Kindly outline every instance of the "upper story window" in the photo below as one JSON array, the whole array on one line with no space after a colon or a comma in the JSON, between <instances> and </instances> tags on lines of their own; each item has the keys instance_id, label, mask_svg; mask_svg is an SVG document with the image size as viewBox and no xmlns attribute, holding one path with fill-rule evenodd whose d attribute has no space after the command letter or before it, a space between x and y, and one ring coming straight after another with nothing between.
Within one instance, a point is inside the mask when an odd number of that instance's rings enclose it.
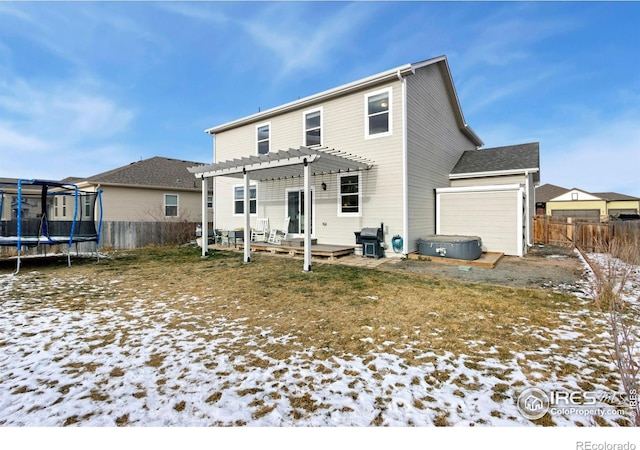
<instances>
[{"instance_id":1,"label":"upper story window","mask_svg":"<svg viewBox=\"0 0 640 450\"><path fill-rule=\"evenodd\" d=\"M164 213L165 217L178 217L178 194L165 194L164 199Z\"/></svg>"},{"instance_id":2,"label":"upper story window","mask_svg":"<svg viewBox=\"0 0 640 450\"><path fill-rule=\"evenodd\" d=\"M256 127L257 149L258 155L264 154L268 154L270 150L270 123L259 125Z\"/></svg>"},{"instance_id":3,"label":"upper story window","mask_svg":"<svg viewBox=\"0 0 640 450\"><path fill-rule=\"evenodd\" d=\"M339 203L338 212L338 216L353 215L360 215L361 211L360 207L361 201L361 195L360 174L357 173L339 174L339 192L338 199Z\"/></svg>"},{"instance_id":4,"label":"upper story window","mask_svg":"<svg viewBox=\"0 0 640 450\"><path fill-rule=\"evenodd\" d=\"M244 186L234 186L234 214L244 214ZM256 214L257 210L257 188L254 184L249 189L249 194L250 214Z\"/></svg>"},{"instance_id":5,"label":"upper story window","mask_svg":"<svg viewBox=\"0 0 640 450\"><path fill-rule=\"evenodd\" d=\"M391 135L391 91L391 87L383 90L374 92L366 95L365 98L366 122L365 137L377 137Z\"/></svg>"},{"instance_id":6,"label":"upper story window","mask_svg":"<svg viewBox=\"0 0 640 450\"><path fill-rule=\"evenodd\" d=\"M314 146L318 146L322 144L322 109L318 109L316 110L308 111L304 113L304 145L308 147Z\"/></svg>"}]
</instances>

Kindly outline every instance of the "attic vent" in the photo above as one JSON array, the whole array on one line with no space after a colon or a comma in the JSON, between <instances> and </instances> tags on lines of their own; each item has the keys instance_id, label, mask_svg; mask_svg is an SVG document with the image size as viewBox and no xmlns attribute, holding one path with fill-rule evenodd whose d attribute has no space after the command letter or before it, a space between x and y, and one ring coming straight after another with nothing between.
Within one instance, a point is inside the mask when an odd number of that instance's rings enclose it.
<instances>
[{"instance_id":1,"label":"attic vent","mask_svg":"<svg viewBox=\"0 0 640 450\"><path fill-rule=\"evenodd\" d=\"M181 179L176 179L176 183L179 184L181 184Z\"/></svg>"}]
</instances>

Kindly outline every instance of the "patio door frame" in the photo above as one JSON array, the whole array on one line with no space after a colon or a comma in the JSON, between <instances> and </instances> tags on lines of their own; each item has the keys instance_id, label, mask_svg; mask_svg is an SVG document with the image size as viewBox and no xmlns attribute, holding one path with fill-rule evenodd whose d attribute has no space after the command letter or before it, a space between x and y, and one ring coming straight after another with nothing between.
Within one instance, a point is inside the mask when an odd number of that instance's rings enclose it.
<instances>
[{"instance_id":1,"label":"patio door frame","mask_svg":"<svg viewBox=\"0 0 640 450\"><path fill-rule=\"evenodd\" d=\"M299 217L303 217L303 205L301 201L304 195L304 187L285 188L285 198L284 203L285 213L285 217L289 216L291 218L289 227L296 223L289 211L289 194L293 192L298 192L298 199ZM314 218L316 217L315 204L315 191L312 185L310 189L311 205L311 236L315 238L315 233ZM302 219L297 219L298 229L296 233L292 232L288 232L290 236L296 238L304 238L304 233L299 231L302 224L303 226Z\"/></svg>"}]
</instances>

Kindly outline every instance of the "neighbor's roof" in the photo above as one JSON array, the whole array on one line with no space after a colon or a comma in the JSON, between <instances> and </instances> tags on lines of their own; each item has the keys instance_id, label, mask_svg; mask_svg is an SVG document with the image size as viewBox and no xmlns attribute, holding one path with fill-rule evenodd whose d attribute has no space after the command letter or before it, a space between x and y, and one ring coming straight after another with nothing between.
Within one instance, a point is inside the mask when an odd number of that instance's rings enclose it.
<instances>
[{"instance_id":1,"label":"neighbor's roof","mask_svg":"<svg viewBox=\"0 0 640 450\"><path fill-rule=\"evenodd\" d=\"M434 64L438 64L442 72L447 91L454 106L454 112L459 128L480 148L484 143L465 121L446 56L437 57L414 63L402 65L346 84L269 109L222 124L205 130L206 133L213 134L254 122L266 120L268 118L294 110L311 106L327 100L376 85L386 81L397 80L414 74L417 69Z\"/></svg>"},{"instance_id":2,"label":"neighbor's roof","mask_svg":"<svg viewBox=\"0 0 640 450\"><path fill-rule=\"evenodd\" d=\"M535 173L534 177L534 181L539 181L539 142L530 143L508 146L475 150L468 150L463 153L451 172L450 178L462 178L469 175L484 176L514 173L521 173L528 171Z\"/></svg>"},{"instance_id":3,"label":"neighbor's roof","mask_svg":"<svg viewBox=\"0 0 640 450\"><path fill-rule=\"evenodd\" d=\"M640 198L618 193L612 192L604 192L602 193L590 193L593 195L607 201L623 201L632 200L630 201L640 200Z\"/></svg>"},{"instance_id":4,"label":"neighbor's roof","mask_svg":"<svg viewBox=\"0 0 640 450\"><path fill-rule=\"evenodd\" d=\"M187 168L203 164L198 162L188 161L156 156L151 158L134 162L127 165L83 179L82 181L94 184L111 185L145 186L165 188L201 190L201 180L196 180Z\"/></svg>"},{"instance_id":5,"label":"neighbor's roof","mask_svg":"<svg viewBox=\"0 0 640 450\"><path fill-rule=\"evenodd\" d=\"M537 202L546 202L565 193L569 191L569 189L547 183L536 188L535 193L535 197Z\"/></svg>"}]
</instances>

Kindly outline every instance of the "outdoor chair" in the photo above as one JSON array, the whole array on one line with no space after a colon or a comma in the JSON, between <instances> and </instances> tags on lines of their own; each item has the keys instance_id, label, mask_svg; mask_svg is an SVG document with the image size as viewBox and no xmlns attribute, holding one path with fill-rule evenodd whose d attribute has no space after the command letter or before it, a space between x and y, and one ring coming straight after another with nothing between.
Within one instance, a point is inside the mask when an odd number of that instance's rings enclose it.
<instances>
[{"instance_id":1,"label":"outdoor chair","mask_svg":"<svg viewBox=\"0 0 640 450\"><path fill-rule=\"evenodd\" d=\"M269 231L269 218L258 218L256 222L256 227L251 229L251 241L256 242L262 242L266 241Z\"/></svg>"},{"instance_id":2,"label":"outdoor chair","mask_svg":"<svg viewBox=\"0 0 640 450\"><path fill-rule=\"evenodd\" d=\"M283 225L281 229L271 229L269 233L268 243L280 245L286 237L288 233L288 229L290 221L290 217L286 217L284 221Z\"/></svg>"}]
</instances>

